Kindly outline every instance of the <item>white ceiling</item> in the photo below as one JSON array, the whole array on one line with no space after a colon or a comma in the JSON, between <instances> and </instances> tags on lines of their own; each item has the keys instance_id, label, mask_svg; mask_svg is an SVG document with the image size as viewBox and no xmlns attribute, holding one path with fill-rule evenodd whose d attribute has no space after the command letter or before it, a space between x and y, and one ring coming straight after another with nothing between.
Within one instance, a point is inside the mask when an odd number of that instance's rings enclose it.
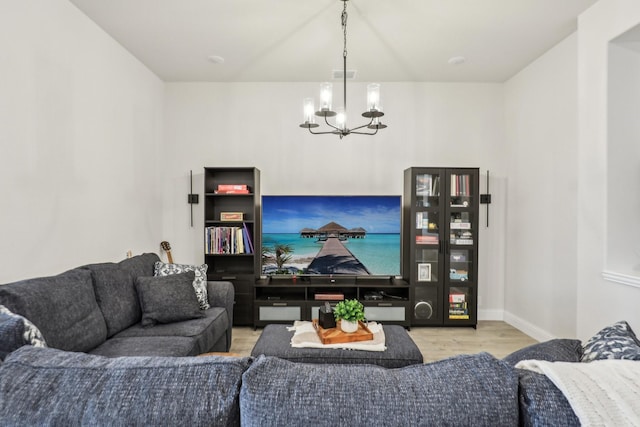
<instances>
[{"instance_id":1,"label":"white ceiling","mask_svg":"<svg viewBox=\"0 0 640 427\"><path fill-rule=\"evenodd\" d=\"M332 69L342 69L343 40L340 20L343 4L341 0L69 0L165 81L284 81L323 81L332 79ZM348 20L348 68L357 70L356 81L402 81L503 82L577 29L577 16L598 0L351 0L347 2ZM467 61L460 65L449 65L448 60L455 56L464 56ZM214 54L224 58L224 63L218 64L207 59Z\"/></svg>"}]
</instances>

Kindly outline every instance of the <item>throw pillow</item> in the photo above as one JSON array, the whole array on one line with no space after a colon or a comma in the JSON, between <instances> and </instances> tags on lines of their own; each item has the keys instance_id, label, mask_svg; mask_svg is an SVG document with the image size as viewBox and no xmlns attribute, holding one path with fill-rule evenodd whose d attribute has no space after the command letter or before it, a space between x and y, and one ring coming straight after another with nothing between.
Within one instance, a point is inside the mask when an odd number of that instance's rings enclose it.
<instances>
[{"instance_id":1,"label":"throw pillow","mask_svg":"<svg viewBox=\"0 0 640 427\"><path fill-rule=\"evenodd\" d=\"M519 361L532 359L537 360L543 360L553 362L580 362L582 354L582 344L580 340L574 339L555 339L531 345L516 351L503 358L504 361L514 367Z\"/></svg>"},{"instance_id":2,"label":"throw pillow","mask_svg":"<svg viewBox=\"0 0 640 427\"><path fill-rule=\"evenodd\" d=\"M0 360L3 360L8 354L25 345L30 345L38 347L46 347L46 342L40 331L34 324L24 317L14 313L4 306L0 304Z\"/></svg>"},{"instance_id":3,"label":"throw pillow","mask_svg":"<svg viewBox=\"0 0 640 427\"><path fill-rule=\"evenodd\" d=\"M193 282L193 286L201 309L205 310L211 307L208 302L207 287L207 264L203 264L199 266L183 264L164 263L158 260L155 264L154 276L166 276L174 274L178 274L191 271L195 272L195 278Z\"/></svg>"},{"instance_id":4,"label":"throw pillow","mask_svg":"<svg viewBox=\"0 0 640 427\"><path fill-rule=\"evenodd\" d=\"M590 362L595 360L612 359L619 359L640 360L640 343L631 328L626 321L620 321L612 325L604 328L594 335L584 346L583 351L582 362Z\"/></svg>"},{"instance_id":5,"label":"throw pillow","mask_svg":"<svg viewBox=\"0 0 640 427\"><path fill-rule=\"evenodd\" d=\"M142 311L142 319L141 323L143 327L153 326L158 323L169 323L197 318L205 317L205 313L200 310L198 300L193 290L192 284L194 279L195 273L191 271L185 273L154 277L139 277L135 280Z\"/></svg>"}]
</instances>

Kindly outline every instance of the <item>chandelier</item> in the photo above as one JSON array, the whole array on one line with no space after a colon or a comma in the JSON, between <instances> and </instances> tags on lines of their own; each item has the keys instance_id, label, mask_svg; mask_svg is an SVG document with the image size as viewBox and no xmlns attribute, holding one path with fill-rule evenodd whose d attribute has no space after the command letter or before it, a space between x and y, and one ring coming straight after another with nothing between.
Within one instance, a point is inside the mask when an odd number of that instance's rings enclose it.
<instances>
[{"instance_id":1,"label":"chandelier","mask_svg":"<svg viewBox=\"0 0 640 427\"><path fill-rule=\"evenodd\" d=\"M350 129L347 126L346 110L347 106L347 89L346 85L347 67L347 0L341 0L344 4L341 16L341 21L344 39L343 56L343 109L337 112L332 110L332 84L327 82L320 84L320 102L319 109L315 110L315 103L313 98L305 98L303 102L304 122L299 126L308 129L313 135L326 134L338 135L341 139L349 134L374 135L380 130L388 127L379 120L383 115L380 102L380 84L372 83L367 86L367 109L361 116L370 119L369 122L357 127ZM320 131L314 131L311 129L319 128L319 124L315 123L315 116L321 117L332 130ZM335 123L331 123L327 118L335 116Z\"/></svg>"}]
</instances>

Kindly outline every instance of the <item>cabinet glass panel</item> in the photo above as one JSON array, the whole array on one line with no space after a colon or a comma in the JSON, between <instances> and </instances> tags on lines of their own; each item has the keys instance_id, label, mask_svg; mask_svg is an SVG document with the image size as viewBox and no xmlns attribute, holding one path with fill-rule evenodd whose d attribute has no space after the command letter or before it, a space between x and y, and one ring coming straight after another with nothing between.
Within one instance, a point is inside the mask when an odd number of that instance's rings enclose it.
<instances>
[{"instance_id":1,"label":"cabinet glass panel","mask_svg":"<svg viewBox=\"0 0 640 427\"><path fill-rule=\"evenodd\" d=\"M364 310L366 319L369 321L405 321L406 315L406 310L404 306L399 307L397 306L381 307L369 306L365 306Z\"/></svg>"},{"instance_id":2,"label":"cabinet glass panel","mask_svg":"<svg viewBox=\"0 0 640 427\"><path fill-rule=\"evenodd\" d=\"M439 251L437 247L431 249L425 248L416 250L416 273L417 281L422 282L438 282L438 277L439 266L438 259Z\"/></svg>"},{"instance_id":3,"label":"cabinet glass panel","mask_svg":"<svg viewBox=\"0 0 640 427\"><path fill-rule=\"evenodd\" d=\"M301 320L301 312L302 308L299 306L259 306L259 321L290 321Z\"/></svg>"},{"instance_id":4,"label":"cabinet glass panel","mask_svg":"<svg viewBox=\"0 0 640 427\"><path fill-rule=\"evenodd\" d=\"M450 213L450 243L453 245L473 245L474 243L472 224L474 221L472 213L467 211L456 211Z\"/></svg>"},{"instance_id":5,"label":"cabinet glass panel","mask_svg":"<svg viewBox=\"0 0 640 427\"><path fill-rule=\"evenodd\" d=\"M439 203L440 189L440 176L436 174L416 174L416 187L415 191L416 207L438 207Z\"/></svg>"},{"instance_id":6,"label":"cabinet glass panel","mask_svg":"<svg viewBox=\"0 0 640 427\"><path fill-rule=\"evenodd\" d=\"M439 213L437 212L421 211L416 213L416 244L426 244L437 245L439 242Z\"/></svg>"},{"instance_id":7,"label":"cabinet glass panel","mask_svg":"<svg viewBox=\"0 0 640 427\"><path fill-rule=\"evenodd\" d=\"M450 176L450 207L469 207L473 206L473 189L474 187L473 176L469 174L460 174L452 173Z\"/></svg>"},{"instance_id":8,"label":"cabinet glass panel","mask_svg":"<svg viewBox=\"0 0 640 427\"><path fill-rule=\"evenodd\" d=\"M456 249L451 249L449 257L449 281L460 281L475 280L472 262L473 260L473 254L472 250Z\"/></svg>"},{"instance_id":9,"label":"cabinet glass panel","mask_svg":"<svg viewBox=\"0 0 640 427\"><path fill-rule=\"evenodd\" d=\"M445 315L452 320L468 320L470 317L469 307L471 303L471 293L469 287L452 287L449 289L448 300L448 311Z\"/></svg>"}]
</instances>

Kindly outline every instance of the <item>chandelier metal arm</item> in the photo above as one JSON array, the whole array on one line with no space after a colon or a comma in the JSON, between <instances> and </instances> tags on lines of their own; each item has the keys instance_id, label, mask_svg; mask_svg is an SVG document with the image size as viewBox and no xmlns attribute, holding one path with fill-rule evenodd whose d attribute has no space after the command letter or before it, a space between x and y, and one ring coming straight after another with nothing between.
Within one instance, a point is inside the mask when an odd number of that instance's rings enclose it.
<instances>
[{"instance_id":1,"label":"chandelier metal arm","mask_svg":"<svg viewBox=\"0 0 640 427\"><path fill-rule=\"evenodd\" d=\"M327 116L325 114L324 119L325 123L332 128L340 132L342 132L342 129L332 124L327 120ZM329 132L332 133L334 132Z\"/></svg>"},{"instance_id":2,"label":"chandelier metal arm","mask_svg":"<svg viewBox=\"0 0 640 427\"><path fill-rule=\"evenodd\" d=\"M352 129L351 130L352 133L357 130L363 128L367 127L371 125L373 125L372 124L374 120L372 117L371 120L367 123L363 125L356 127Z\"/></svg>"},{"instance_id":3,"label":"chandelier metal arm","mask_svg":"<svg viewBox=\"0 0 640 427\"><path fill-rule=\"evenodd\" d=\"M316 132L312 131L310 127L307 127L307 128L311 134L317 135L324 134L339 134L339 132L335 131L326 131Z\"/></svg>"},{"instance_id":4,"label":"chandelier metal arm","mask_svg":"<svg viewBox=\"0 0 640 427\"><path fill-rule=\"evenodd\" d=\"M377 134L378 130L378 128L376 127L374 132L366 132L350 131L351 134L368 135L373 135ZM355 128L358 129L360 128Z\"/></svg>"}]
</instances>

